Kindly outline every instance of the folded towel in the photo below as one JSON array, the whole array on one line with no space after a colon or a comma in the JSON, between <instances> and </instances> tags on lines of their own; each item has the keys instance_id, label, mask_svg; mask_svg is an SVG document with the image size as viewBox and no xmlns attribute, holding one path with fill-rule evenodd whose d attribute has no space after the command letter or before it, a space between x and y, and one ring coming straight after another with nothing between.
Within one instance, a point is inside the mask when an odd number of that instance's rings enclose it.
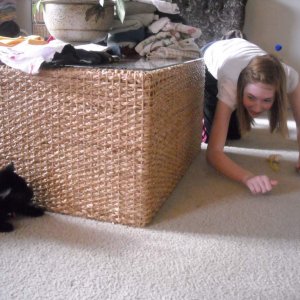
<instances>
[{"instance_id":1,"label":"folded towel","mask_svg":"<svg viewBox=\"0 0 300 300\"><path fill-rule=\"evenodd\" d=\"M160 32L147 38L139 43L135 48L136 52L140 55L143 56L150 51L148 49L149 47L149 45L151 45L156 42L162 40L167 41L174 36L169 32Z\"/></svg>"},{"instance_id":2,"label":"folded towel","mask_svg":"<svg viewBox=\"0 0 300 300\"><path fill-rule=\"evenodd\" d=\"M172 23L168 17L163 17L156 21L151 24L148 28L152 33L157 33L160 31L172 31L182 33L194 38L198 38L200 37L202 33L200 29L192 26L186 25L179 23Z\"/></svg>"},{"instance_id":3,"label":"folded towel","mask_svg":"<svg viewBox=\"0 0 300 300\"><path fill-rule=\"evenodd\" d=\"M201 30L197 28L179 23L170 22L169 18L164 17L154 22L148 27L149 31L152 31L154 34L139 43L135 48L137 53L142 56L146 56L149 58L159 57L162 58L180 58L185 57L192 58L196 58L200 57L200 50L194 39L199 37L201 34Z\"/></svg>"},{"instance_id":4,"label":"folded towel","mask_svg":"<svg viewBox=\"0 0 300 300\"><path fill-rule=\"evenodd\" d=\"M188 58L195 59L200 57L199 53L194 52L190 51L181 50L168 48L166 47L161 47L154 51L153 51L147 55L148 60L149 59L158 58L179 58L177 59Z\"/></svg>"}]
</instances>

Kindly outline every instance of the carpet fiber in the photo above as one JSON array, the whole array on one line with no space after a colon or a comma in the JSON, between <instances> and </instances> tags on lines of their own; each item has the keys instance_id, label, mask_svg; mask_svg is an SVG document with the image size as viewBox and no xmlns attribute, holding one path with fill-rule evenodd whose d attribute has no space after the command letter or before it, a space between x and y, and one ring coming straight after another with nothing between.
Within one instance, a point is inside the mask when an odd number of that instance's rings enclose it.
<instances>
[{"instance_id":1,"label":"carpet fiber","mask_svg":"<svg viewBox=\"0 0 300 300\"><path fill-rule=\"evenodd\" d=\"M294 167L298 154L295 139L295 127L293 122L289 122L291 136L286 140L268 133L266 121L260 117L254 130L246 137L239 141L231 142L225 149L232 158L255 172L268 175L279 180L279 185L268 195L254 196L243 186L220 175L205 162L205 147L198 158L194 162L171 196L148 227L144 228L134 228L50 213L39 219L20 218L13 221L17 229L11 234L0 234L0 299L6 300L29 299L33 300L80 299L148 299L189 299L283 299L300 299L300 175L296 174ZM273 153L282 155L279 172L274 172L267 163L266 158Z\"/></svg>"}]
</instances>

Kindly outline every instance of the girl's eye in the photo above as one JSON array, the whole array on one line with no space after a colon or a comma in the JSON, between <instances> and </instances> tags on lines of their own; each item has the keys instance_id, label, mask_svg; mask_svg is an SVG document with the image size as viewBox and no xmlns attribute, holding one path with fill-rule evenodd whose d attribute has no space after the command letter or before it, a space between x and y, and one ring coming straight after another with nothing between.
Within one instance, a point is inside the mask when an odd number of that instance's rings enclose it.
<instances>
[{"instance_id":1,"label":"girl's eye","mask_svg":"<svg viewBox=\"0 0 300 300\"><path fill-rule=\"evenodd\" d=\"M248 95L248 99L250 100L254 100L254 97L252 95Z\"/></svg>"},{"instance_id":2,"label":"girl's eye","mask_svg":"<svg viewBox=\"0 0 300 300\"><path fill-rule=\"evenodd\" d=\"M269 98L268 99L264 99L264 102L267 103L272 103L273 101L273 99Z\"/></svg>"}]
</instances>

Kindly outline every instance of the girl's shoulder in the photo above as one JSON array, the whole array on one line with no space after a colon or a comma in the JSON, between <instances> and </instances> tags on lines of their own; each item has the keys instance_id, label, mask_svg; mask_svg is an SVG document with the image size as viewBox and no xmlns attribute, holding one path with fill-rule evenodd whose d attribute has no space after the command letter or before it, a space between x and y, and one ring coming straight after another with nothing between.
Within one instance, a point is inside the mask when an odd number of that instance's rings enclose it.
<instances>
[{"instance_id":1,"label":"girl's shoulder","mask_svg":"<svg viewBox=\"0 0 300 300\"><path fill-rule=\"evenodd\" d=\"M224 40L218 41L214 43L205 51L204 56L204 61L210 72L214 77L218 79L218 75L220 72L224 75L237 74L245 67L254 56L261 55L267 53L256 45L246 40L239 38L232 38L234 39Z\"/></svg>"},{"instance_id":2,"label":"girl's shoulder","mask_svg":"<svg viewBox=\"0 0 300 300\"><path fill-rule=\"evenodd\" d=\"M287 84L287 92L289 93L293 92L296 88L299 82L299 73L292 67L284 63L282 63L284 69L286 74Z\"/></svg>"},{"instance_id":3,"label":"girl's shoulder","mask_svg":"<svg viewBox=\"0 0 300 300\"><path fill-rule=\"evenodd\" d=\"M211 44L207 49L205 53L205 55L210 56L208 55L213 55L216 53L218 53L224 57L229 57L239 55L237 56L250 55L254 55L267 53L255 44L247 40L240 38L231 38L233 39L221 40L217 41Z\"/></svg>"}]
</instances>

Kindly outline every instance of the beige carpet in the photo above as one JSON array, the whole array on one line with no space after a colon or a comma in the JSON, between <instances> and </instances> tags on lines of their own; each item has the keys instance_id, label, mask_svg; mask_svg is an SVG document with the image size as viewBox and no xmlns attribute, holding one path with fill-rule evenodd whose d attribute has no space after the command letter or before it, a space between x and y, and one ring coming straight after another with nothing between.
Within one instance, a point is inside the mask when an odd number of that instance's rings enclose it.
<instances>
[{"instance_id":1,"label":"beige carpet","mask_svg":"<svg viewBox=\"0 0 300 300\"><path fill-rule=\"evenodd\" d=\"M39 219L20 219L15 221L16 231L10 234L0 234L0 300L29 299L71 299L146 299L179 299L230 299L300 299L300 176L294 171L294 163L298 155L295 139L295 126L290 121L291 137L287 141L267 133L265 120L259 118L258 125L249 136L240 141L234 142L226 149L235 160L259 173L266 173L279 180L279 184L270 194L262 196L252 196L246 188L219 175L207 165L204 159L205 149L193 164L172 195L160 211L150 226L140 229L55 214L49 214ZM282 160L279 173L272 171L265 159L272 153L282 154Z\"/></svg>"}]
</instances>

